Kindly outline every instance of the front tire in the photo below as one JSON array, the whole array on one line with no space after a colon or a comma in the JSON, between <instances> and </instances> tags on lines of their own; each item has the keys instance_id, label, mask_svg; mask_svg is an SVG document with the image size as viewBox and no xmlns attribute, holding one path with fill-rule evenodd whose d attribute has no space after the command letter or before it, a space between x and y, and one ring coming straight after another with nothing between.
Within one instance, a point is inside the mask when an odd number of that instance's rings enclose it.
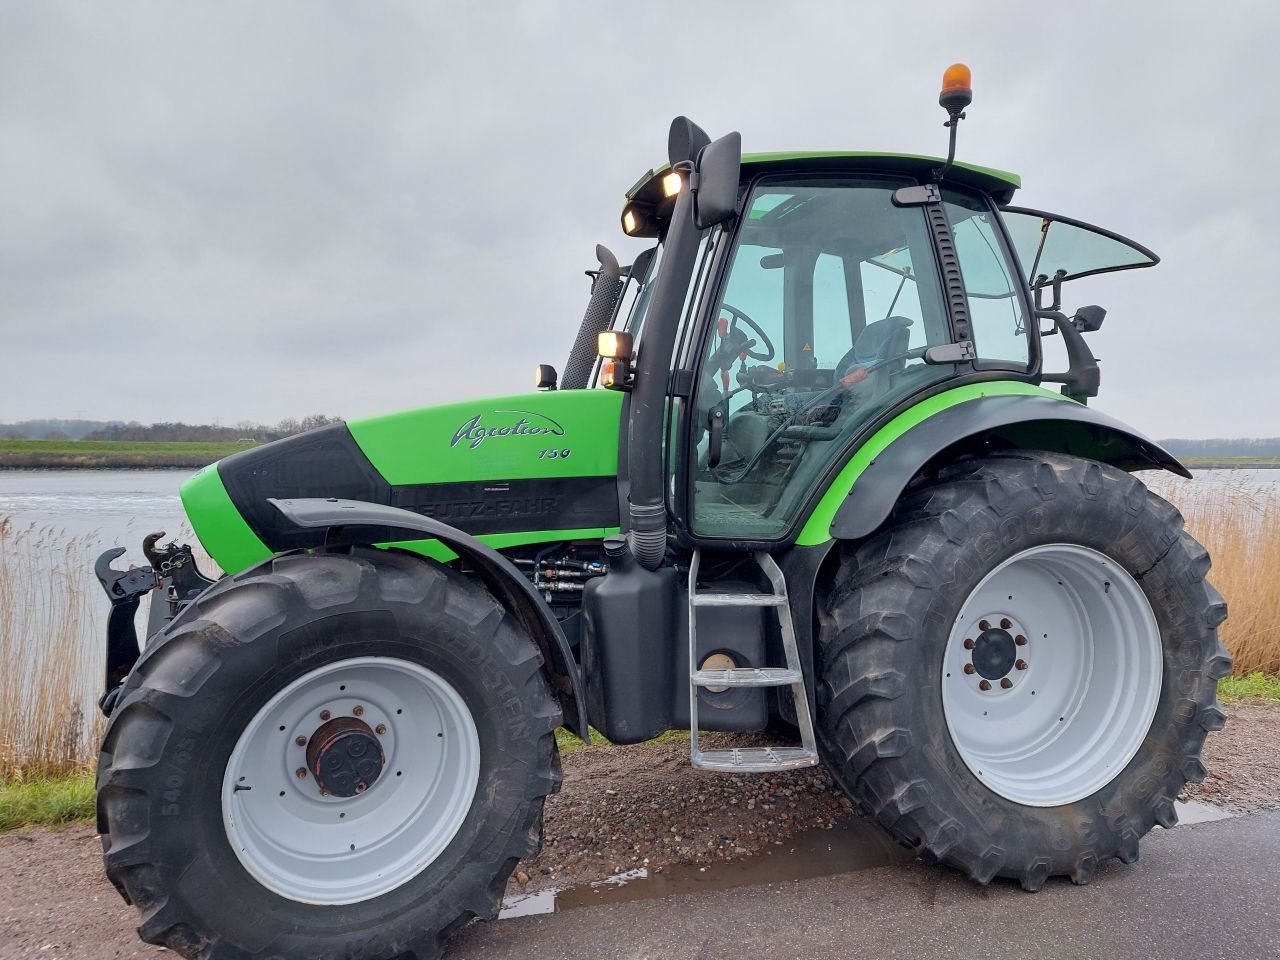
<instances>
[{"instance_id":1,"label":"front tire","mask_svg":"<svg viewBox=\"0 0 1280 960\"><path fill-rule=\"evenodd\" d=\"M289 554L225 580L200 597L150 646L129 679L108 727L98 767L98 811L107 875L142 914L139 936L189 957L435 958L447 933L472 917L492 917L514 864L540 849L543 799L560 784L553 732L562 719L542 674L538 647L489 594L453 570L408 554L361 548L347 553Z\"/></svg>"},{"instance_id":2,"label":"front tire","mask_svg":"<svg viewBox=\"0 0 1280 960\"><path fill-rule=\"evenodd\" d=\"M1216 635L1227 606L1205 579L1210 563L1205 550L1184 531L1179 513L1130 475L1106 465L1055 453L1014 453L958 463L906 495L879 534L844 548L820 602L820 745L831 773L864 811L924 859L957 867L982 884L1004 875L1035 891L1052 875L1085 884L1106 859L1137 860L1139 839L1155 825L1175 825L1174 799L1185 782L1206 776L1199 756L1205 735L1226 721L1216 698L1216 681L1230 672L1231 659Z\"/></svg>"}]
</instances>

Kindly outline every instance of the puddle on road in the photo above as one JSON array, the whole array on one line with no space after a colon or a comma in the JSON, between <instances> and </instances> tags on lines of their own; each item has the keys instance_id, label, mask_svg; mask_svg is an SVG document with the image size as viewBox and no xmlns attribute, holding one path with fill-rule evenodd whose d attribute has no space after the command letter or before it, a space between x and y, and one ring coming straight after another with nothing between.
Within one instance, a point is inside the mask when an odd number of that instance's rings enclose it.
<instances>
[{"instance_id":1,"label":"puddle on road","mask_svg":"<svg viewBox=\"0 0 1280 960\"><path fill-rule=\"evenodd\" d=\"M1233 811L1196 801L1175 801L1175 808L1180 825L1208 822L1230 818L1236 815Z\"/></svg>"},{"instance_id":2,"label":"puddle on road","mask_svg":"<svg viewBox=\"0 0 1280 960\"><path fill-rule=\"evenodd\" d=\"M582 907L654 899L675 895L724 890L745 886L816 878L884 866L914 862L914 854L889 839L881 830L863 819L838 822L834 828L805 830L766 853L700 867L688 864L665 868L658 874L643 868L625 871L595 883L562 889L550 888L530 893L505 896L499 920L565 911ZM1175 802L1180 824L1207 822L1235 816L1231 811L1194 801Z\"/></svg>"},{"instance_id":3,"label":"puddle on road","mask_svg":"<svg viewBox=\"0 0 1280 960\"><path fill-rule=\"evenodd\" d=\"M864 820L839 821L833 829L812 829L801 832L765 853L730 861L716 862L702 867L687 864L664 868L660 874L643 869L631 870L595 883L558 890L553 888L528 894L518 894L505 897L499 919L564 911L589 906L660 898L675 895L724 890L751 885L807 879L913 861L914 854L890 840L880 829Z\"/></svg>"}]
</instances>

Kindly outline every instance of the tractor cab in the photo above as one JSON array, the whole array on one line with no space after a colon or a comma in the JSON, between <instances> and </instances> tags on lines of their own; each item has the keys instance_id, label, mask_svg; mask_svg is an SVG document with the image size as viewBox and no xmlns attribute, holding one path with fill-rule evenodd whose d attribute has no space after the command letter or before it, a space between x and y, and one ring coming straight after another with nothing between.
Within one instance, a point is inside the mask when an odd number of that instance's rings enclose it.
<instances>
[{"instance_id":1,"label":"tractor cab","mask_svg":"<svg viewBox=\"0 0 1280 960\"><path fill-rule=\"evenodd\" d=\"M1159 258L1137 243L1078 221L1008 205L1021 180L1007 172L923 156L841 152L733 156L737 133L715 142L681 117L672 125L672 164L644 176L629 192L621 223L626 233L659 240L645 255L639 293L602 341L600 385L626 391L648 389L644 411L661 411L662 424L642 424L642 430L663 432L665 504L674 525L691 546L725 540L762 545L794 540L830 480L861 442L903 410L964 384L1034 385L1057 380L1070 398L1085 402L1098 391L1098 365L1079 334L1101 324L1102 308L1090 307L1071 319L1060 315L1061 283L1086 275L1155 264ZM1063 327L1072 369L1060 374L1043 372L1041 339ZM713 223L699 213L699 195L710 188L732 198ZM656 379L666 382L644 384L640 369L648 358ZM679 158L693 143L696 156Z\"/></svg>"}]
</instances>

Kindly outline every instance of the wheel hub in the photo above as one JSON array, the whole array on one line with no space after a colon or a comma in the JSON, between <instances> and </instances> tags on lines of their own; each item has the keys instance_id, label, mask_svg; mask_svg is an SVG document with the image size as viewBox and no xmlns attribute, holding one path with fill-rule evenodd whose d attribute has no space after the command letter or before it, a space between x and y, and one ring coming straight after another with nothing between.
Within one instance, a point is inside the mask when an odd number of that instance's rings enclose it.
<instances>
[{"instance_id":1,"label":"wheel hub","mask_svg":"<svg viewBox=\"0 0 1280 960\"><path fill-rule=\"evenodd\" d=\"M378 779L385 764L385 756L380 742L368 724L356 717L347 716L332 719L320 726L307 742L306 762L322 794L340 797L350 797L364 792Z\"/></svg>"},{"instance_id":2,"label":"wheel hub","mask_svg":"<svg viewBox=\"0 0 1280 960\"><path fill-rule=\"evenodd\" d=\"M342 904L366 901L401 886L437 857L462 827L478 787L480 762L479 732L466 701L444 677L418 664L397 658L372 656L338 660L316 668L283 687L248 721L227 762L222 791L223 824L233 851L252 876L275 893L305 904Z\"/></svg>"},{"instance_id":3,"label":"wheel hub","mask_svg":"<svg viewBox=\"0 0 1280 960\"><path fill-rule=\"evenodd\" d=\"M1161 632L1141 585L1111 557L1081 544L1044 544L1021 551L995 567L972 590L953 624L944 650L941 677L943 708L952 742L966 765L982 784L1006 799L1029 806L1057 806L1089 796L1118 775L1140 747L1152 722L1162 685Z\"/></svg>"},{"instance_id":4,"label":"wheel hub","mask_svg":"<svg viewBox=\"0 0 1280 960\"><path fill-rule=\"evenodd\" d=\"M1006 676L1013 667L1017 657L1017 650L1013 635L1006 630L995 627L984 631L976 638L972 656L972 661L979 675L988 680L998 680Z\"/></svg>"}]
</instances>

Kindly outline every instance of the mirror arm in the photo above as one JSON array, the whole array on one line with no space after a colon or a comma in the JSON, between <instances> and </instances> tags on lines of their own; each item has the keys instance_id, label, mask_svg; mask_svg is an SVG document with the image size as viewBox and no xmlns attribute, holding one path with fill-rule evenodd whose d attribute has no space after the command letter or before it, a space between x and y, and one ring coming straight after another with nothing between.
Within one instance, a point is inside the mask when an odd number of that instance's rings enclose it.
<instances>
[{"instance_id":1,"label":"mirror arm","mask_svg":"<svg viewBox=\"0 0 1280 960\"><path fill-rule=\"evenodd\" d=\"M1042 375L1041 382L1063 383L1061 394L1084 405L1089 398L1098 396L1100 384L1100 371L1097 360L1080 332L1068 317L1059 312L1054 316L1047 316L1053 311L1037 311L1037 315L1054 320L1058 332L1063 338L1070 367L1066 373Z\"/></svg>"}]
</instances>

